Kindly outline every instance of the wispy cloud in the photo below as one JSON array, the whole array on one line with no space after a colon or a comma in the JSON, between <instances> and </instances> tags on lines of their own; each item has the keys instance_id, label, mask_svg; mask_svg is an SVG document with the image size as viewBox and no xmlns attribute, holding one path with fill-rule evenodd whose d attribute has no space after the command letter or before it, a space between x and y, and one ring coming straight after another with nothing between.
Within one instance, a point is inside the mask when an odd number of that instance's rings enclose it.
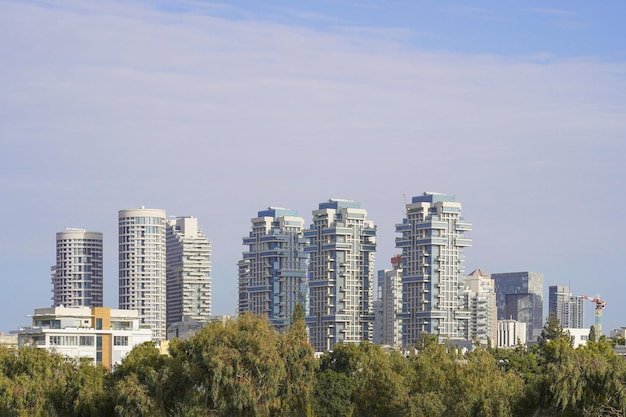
<instances>
[{"instance_id":1,"label":"wispy cloud","mask_svg":"<svg viewBox=\"0 0 626 417\"><path fill-rule=\"evenodd\" d=\"M544 253L535 249L559 214L544 214L540 203L559 205L574 225L559 231L559 238L577 243L571 253L596 250L590 244L598 241L619 246L620 236L606 236L604 229L579 219L596 218L592 203L576 204L571 197L585 188L608 198L607 206L616 206L625 173L620 157L626 152L623 138L626 133L626 65L589 58L565 59L542 55L509 57L426 51L407 46L406 38L416 34L404 29L333 25L330 31L246 15L245 19L228 17L237 10L188 12L199 3L184 1L176 12L146 3L76 1L59 3L4 2L0 21L0 50L7 52L0 65L0 123L3 135L0 157L0 185L13 184L5 195L4 218L47 218L48 226L24 232L20 221L5 225L4 235L16 237L2 254L4 262L18 257L33 242L16 238L25 234L45 240L67 224L103 230L110 241L107 253L115 260L115 211L130 205L151 205L198 216L214 244L214 266L220 273L215 293L235 290L234 270L250 216L270 204L292 207L306 217L317 203L331 196L359 199L378 223L381 266L393 252L393 226L402 210L389 208L403 195L433 189L458 194L476 227L474 262L514 262L517 257L551 263L549 246ZM506 229L512 237L513 253L504 253L490 234ZM108 264L113 293L115 263ZM40 256L50 259L46 244Z\"/></svg>"},{"instance_id":2,"label":"wispy cloud","mask_svg":"<svg viewBox=\"0 0 626 417\"><path fill-rule=\"evenodd\" d=\"M535 13L544 15L548 15L564 17L569 17L576 16L576 13L573 12L569 10L560 9L542 8L530 8L526 10L533 13Z\"/></svg>"}]
</instances>

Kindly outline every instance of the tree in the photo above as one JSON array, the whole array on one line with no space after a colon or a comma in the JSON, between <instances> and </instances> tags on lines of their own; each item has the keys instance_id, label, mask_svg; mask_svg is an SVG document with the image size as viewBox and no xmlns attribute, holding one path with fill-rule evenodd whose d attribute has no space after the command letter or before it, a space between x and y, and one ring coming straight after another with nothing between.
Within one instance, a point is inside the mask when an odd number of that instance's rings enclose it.
<instances>
[{"instance_id":1,"label":"tree","mask_svg":"<svg viewBox=\"0 0 626 417\"><path fill-rule=\"evenodd\" d=\"M595 339L597 339L595 327L593 324L590 328L590 331L588 337L588 341L594 342L598 341Z\"/></svg>"},{"instance_id":2,"label":"tree","mask_svg":"<svg viewBox=\"0 0 626 417\"><path fill-rule=\"evenodd\" d=\"M541 349L548 341L559 339L563 338L567 340L570 345L574 342L568 332L564 331L564 330L560 321L556 316L551 314L546 320L546 322L543 327L540 335L538 338L538 344Z\"/></svg>"},{"instance_id":3,"label":"tree","mask_svg":"<svg viewBox=\"0 0 626 417\"><path fill-rule=\"evenodd\" d=\"M135 346L116 368L112 374L115 398L116 410L126 406L138 407L137 412L144 412L147 408L149 413L158 416L165 415L173 406L172 401L174 397L173 392L167 390L173 387L168 383L168 373L170 358L161 354L153 342L146 342L140 345Z\"/></svg>"},{"instance_id":4,"label":"tree","mask_svg":"<svg viewBox=\"0 0 626 417\"><path fill-rule=\"evenodd\" d=\"M402 366L402 362L406 363L405 359L396 352L389 353L384 351L380 346L362 342L359 348L362 353L356 378L356 386L352 396L355 407L354 415L364 417L391 416L402 417L411 415L411 402L405 381L405 372L409 373L409 366Z\"/></svg>"},{"instance_id":5,"label":"tree","mask_svg":"<svg viewBox=\"0 0 626 417\"><path fill-rule=\"evenodd\" d=\"M314 383L314 391L312 403L315 416L325 416L348 417L353 416L354 406L352 399L352 395L356 387L356 380L343 373L335 371L331 369L324 369L316 374L316 379Z\"/></svg>"},{"instance_id":6,"label":"tree","mask_svg":"<svg viewBox=\"0 0 626 417\"><path fill-rule=\"evenodd\" d=\"M180 362L195 394L194 401L200 401L203 407L220 416L252 416L265 417L280 409L279 388L286 378L285 365L277 350L278 336L266 319L244 313L235 320L223 323L210 323L189 340L176 342L170 346L170 351L174 359Z\"/></svg>"},{"instance_id":7,"label":"tree","mask_svg":"<svg viewBox=\"0 0 626 417\"><path fill-rule=\"evenodd\" d=\"M279 394L281 399L280 416L306 416L311 415L311 395L315 378L315 373L318 363L314 356L314 350L308 341L302 306L298 304L293 312L291 324L287 332L279 337L278 344L279 353L284 362L286 377L281 384Z\"/></svg>"},{"instance_id":8,"label":"tree","mask_svg":"<svg viewBox=\"0 0 626 417\"><path fill-rule=\"evenodd\" d=\"M108 385L108 371L100 364L96 365L92 364L90 360L86 359L75 361L75 371L71 379L68 381L64 395L65 409L68 415L85 417L110 416L113 410L113 400Z\"/></svg>"}]
</instances>

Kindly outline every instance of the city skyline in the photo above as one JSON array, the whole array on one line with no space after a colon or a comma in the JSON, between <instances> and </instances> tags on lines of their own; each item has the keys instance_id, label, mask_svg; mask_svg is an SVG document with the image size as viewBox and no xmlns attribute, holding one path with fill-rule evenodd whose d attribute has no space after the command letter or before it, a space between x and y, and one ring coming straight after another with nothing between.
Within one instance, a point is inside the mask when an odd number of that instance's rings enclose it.
<instances>
[{"instance_id":1,"label":"city skyline","mask_svg":"<svg viewBox=\"0 0 626 417\"><path fill-rule=\"evenodd\" d=\"M626 129L626 53L623 47L622 2L608 1L600 8L583 1L511 3L484 0L467 7L452 3L378 2L321 2L294 5L272 0L258 4L235 0L226 4L174 0L168 3L71 0L67 2L2 1L0 48L6 53L0 69L0 185L3 195L4 234L0 235L0 331L6 332L26 323L34 308L50 304L50 267L55 261L55 233L69 226L104 233L104 305L117 305L117 210L126 207L161 207L173 216L194 215L212 243L213 313L232 314L237 306L237 262L241 257L241 236L248 234L250 213L267 206L289 207L306 217L317 202L336 197L359 201L377 225L376 270L387 268L388 260L396 254L394 225L402 221L404 197L432 190L455 195L473 226L472 247L467 249L465 271L542 271L546 297L548 284L569 283L577 294L599 295L608 302L604 314L604 332L624 325L616 307L626 302L616 270L621 258L626 218L606 212L626 206L622 182L625 177ZM586 306L585 324L593 323L593 308Z\"/></svg>"}]
</instances>

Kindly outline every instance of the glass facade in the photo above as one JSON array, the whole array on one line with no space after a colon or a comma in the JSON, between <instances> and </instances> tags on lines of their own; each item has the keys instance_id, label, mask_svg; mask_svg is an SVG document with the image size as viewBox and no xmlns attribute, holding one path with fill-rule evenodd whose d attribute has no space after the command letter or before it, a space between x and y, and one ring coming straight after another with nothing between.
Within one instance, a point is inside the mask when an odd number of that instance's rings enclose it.
<instances>
[{"instance_id":1,"label":"glass facade","mask_svg":"<svg viewBox=\"0 0 626 417\"><path fill-rule=\"evenodd\" d=\"M540 333L543 326L543 274L535 272L513 272L509 273L497 273L491 274L494 284L497 300L498 316L498 320L514 320L526 323L527 339L528 342L535 341Z\"/></svg>"}]
</instances>

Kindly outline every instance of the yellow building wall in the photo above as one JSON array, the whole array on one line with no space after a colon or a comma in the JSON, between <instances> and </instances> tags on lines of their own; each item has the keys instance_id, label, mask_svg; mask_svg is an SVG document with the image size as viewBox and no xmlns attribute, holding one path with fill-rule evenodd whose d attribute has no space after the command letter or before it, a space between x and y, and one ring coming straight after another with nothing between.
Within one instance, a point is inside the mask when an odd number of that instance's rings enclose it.
<instances>
[{"instance_id":1,"label":"yellow building wall","mask_svg":"<svg viewBox=\"0 0 626 417\"><path fill-rule=\"evenodd\" d=\"M110 368L112 364L112 353L111 349L112 345L111 334L102 332L111 330L111 317L110 308L106 307L92 307L93 321L92 326L97 329L96 324L97 319L102 319L102 326L100 330L96 330L96 335L102 337L102 365L107 368Z\"/></svg>"}]
</instances>

